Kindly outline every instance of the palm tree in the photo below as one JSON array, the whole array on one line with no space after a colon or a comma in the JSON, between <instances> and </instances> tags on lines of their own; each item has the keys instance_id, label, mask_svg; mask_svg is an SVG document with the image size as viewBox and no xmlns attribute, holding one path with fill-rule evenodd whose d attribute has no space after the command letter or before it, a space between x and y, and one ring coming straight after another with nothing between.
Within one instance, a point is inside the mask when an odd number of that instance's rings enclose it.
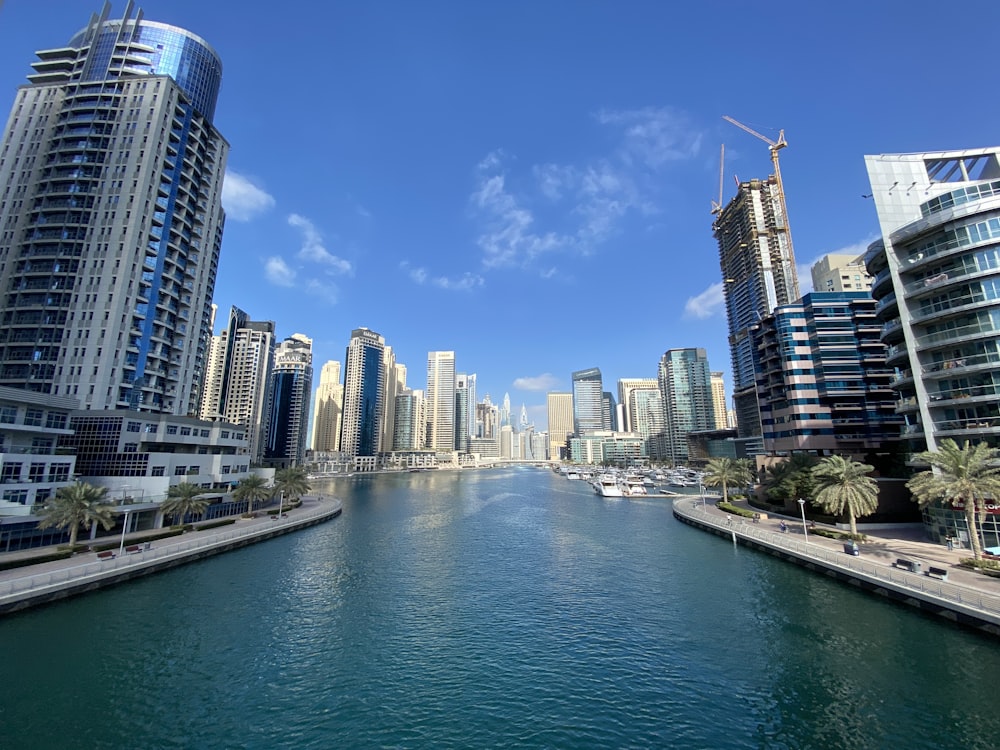
<instances>
[{"instance_id":1,"label":"palm tree","mask_svg":"<svg viewBox=\"0 0 1000 750\"><path fill-rule=\"evenodd\" d=\"M769 500L785 503L802 498L812 496L814 488L812 470L816 463L816 458L810 454L802 453L794 453L786 460L768 467L765 484L767 496Z\"/></svg>"},{"instance_id":2,"label":"palm tree","mask_svg":"<svg viewBox=\"0 0 1000 750\"><path fill-rule=\"evenodd\" d=\"M69 543L70 547L75 546L80 525L89 531L95 522L100 524L106 530L114 526L115 506L105 500L108 488L95 486L78 481L73 484L59 488L54 495L45 502L43 510L44 517L38 524L39 528L54 527L64 529L68 528L70 534Z\"/></svg>"},{"instance_id":3,"label":"palm tree","mask_svg":"<svg viewBox=\"0 0 1000 750\"><path fill-rule=\"evenodd\" d=\"M202 497L205 490L199 486L188 482L184 482L169 487L167 498L161 505L161 511L165 514L174 516L175 524L182 524L186 516L190 513L199 515L205 512L210 503L209 499Z\"/></svg>"},{"instance_id":4,"label":"palm tree","mask_svg":"<svg viewBox=\"0 0 1000 750\"><path fill-rule=\"evenodd\" d=\"M707 486L722 486L723 502L728 502L728 486L746 486L753 478L747 461L725 457L711 459L707 464L703 482Z\"/></svg>"},{"instance_id":5,"label":"palm tree","mask_svg":"<svg viewBox=\"0 0 1000 750\"><path fill-rule=\"evenodd\" d=\"M262 501L270 497L270 490L265 480L261 477L257 475L250 475L241 480L235 489L232 493L232 497L238 501L246 500L248 503L247 513L252 512L254 503Z\"/></svg>"},{"instance_id":6,"label":"palm tree","mask_svg":"<svg viewBox=\"0 0 1000 750\"><path fill-rule=\"evenodd\" d=\"M275 473L273 489L277 493L283 493L283 497L292 501L309 492L311 488L307 480L307 472L305 467L298 466L279 470Z\"/></svg>"},{"instance_id":7,"label":"palm tree","mask_svg":"<svg viewBox=\"0 0 1000 750\"><path fill-rule=\"evenodd\" d=\"M947 438L942 440L937 451L927 451L917 455L916 460L930 464L932 469L920 472L910 479L906 486L912 493L921 508L940 501L960 502L964 508L974 559L980 561L982 553L977 524L985 512L984 501L987 497L1000 498L1000 467L996 463L1000 451L984 443L972 445L967 440L961 448L953 439Z\"/></svg>"},{"instance_id":8,"label":"palm tree","mask_svg":"<svg viewBox=\"0 0 1000 750\"><path fill-rule=\"evenodd\" d=\"M875 467L838 455L832 455L822 459L812 470L812 475L817 491L813 500L827 512L838 516L846 512L849 518L851 536L857 537L856 517L871 515L878 508L878 492L877 483L868 475Z\"/></svg>"}]
</instances>

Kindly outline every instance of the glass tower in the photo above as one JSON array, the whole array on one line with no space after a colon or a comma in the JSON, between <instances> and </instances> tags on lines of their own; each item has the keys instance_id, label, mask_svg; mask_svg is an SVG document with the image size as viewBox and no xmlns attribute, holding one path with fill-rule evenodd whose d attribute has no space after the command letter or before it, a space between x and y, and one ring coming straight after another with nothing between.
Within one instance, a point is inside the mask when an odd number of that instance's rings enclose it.
<instances>
[{"instance_id":1,"label":"glass tower","mask_svg":"<svg viewBox=\"0 0 1000 750\"><path fill-rule=\"evenodd\" d=\"M385 339L367 328L353 329L345 360L344 406L342 418L341 451L352 456L376 456L379 450L382 433L386 373L385 368Z\"/></svg>"},{"instance_id":2,"label":"glass tower","mask_svg":"<svg viewBox=\"0 0 1000 750\"><path fill-rule=\"evenodd\" d=\"M0 384L77 398L84 409L129 409L185 415L197 412L211 330L211 307L224 223L221 195L228 145L212 124L222 73L220 58L206 42L186 30L130 16L131 2L122 20L108 20L108 6L64 46L40 51L28 84L18 90L0 145L0 318Z\"/></svg>"},{"instance_id":3,"label":"glass tower","mask_svg":"<svg viewBox=\"0 0 1000 750\"><path fill-rule=\"evenodd\" d=\"M602 376L599 368L590 368L572 373L574 433L578 436L587 433L606 429L604 417L604 409Z\"/></svg>"}]
</instances>

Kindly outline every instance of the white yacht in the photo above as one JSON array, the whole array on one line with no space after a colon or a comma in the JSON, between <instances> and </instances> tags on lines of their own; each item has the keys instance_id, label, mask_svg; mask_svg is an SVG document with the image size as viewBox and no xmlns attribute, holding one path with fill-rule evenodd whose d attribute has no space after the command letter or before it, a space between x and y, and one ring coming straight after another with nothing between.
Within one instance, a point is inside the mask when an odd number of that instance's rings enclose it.
<instances>
[{"instance_id":1,"label":"white yacht","mask_svg":"<svg viewBox=\"0 0 1000 750\"><path fill-rule=\"evenodd\" d=\"M594 484L595 490L600 496L608 498L619 498L624 496L623 489L619 486L616 476L609 474L603 474L598 477Z\"/></svg>"}]
</instances>

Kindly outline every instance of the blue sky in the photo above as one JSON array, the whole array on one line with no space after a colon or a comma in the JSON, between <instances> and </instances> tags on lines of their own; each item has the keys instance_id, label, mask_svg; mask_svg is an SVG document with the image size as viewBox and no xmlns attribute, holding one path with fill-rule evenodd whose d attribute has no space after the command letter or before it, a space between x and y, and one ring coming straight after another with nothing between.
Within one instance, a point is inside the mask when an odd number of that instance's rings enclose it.
<instances>
[{"instance_id":1,"label":"blue sky","mask_svg":"<svg viewBox=\"0 0 1000 750\"><path fill-rule=\"evenodd\" d=\"M215 123L231 145L225 201L228 215L215 300L223 314L235 303L257 320L275 320L280 338L299 332L313 337L316 372L327 359L342 360L351 329L364 326L381 333L409 370L408 385L424 388L428 350L455 350L458 370L478 374L479 395L526 405L542 428L546 390L569 390L571 371L598 366L610 391L621 377L655 377L657 360L669 348L701 346L732 387L717 251L711 232L710 202L718 198L719 147L726 143L725 201L732 197L734 178L766 177L771 168L767 145L721 119L728 114L773 139L784 128L789 147L780 153L795 250L804 284L812 262L828 252L861 251L878 233L863 161L864 154L995 146L1000 138L992 30L1000 20L1000 4L978 0L950 5L922 0L787 4L550 1L476 2L206 2L202 0L146 0L144 17L181 26L205 38L223 58L223 85ZM100 9L101 0L6 0L0 8L0 102L5 113L39 49L61 46ZM120 17L126 2L115 0L111 16Z\"/></svg>"}]
</instances>

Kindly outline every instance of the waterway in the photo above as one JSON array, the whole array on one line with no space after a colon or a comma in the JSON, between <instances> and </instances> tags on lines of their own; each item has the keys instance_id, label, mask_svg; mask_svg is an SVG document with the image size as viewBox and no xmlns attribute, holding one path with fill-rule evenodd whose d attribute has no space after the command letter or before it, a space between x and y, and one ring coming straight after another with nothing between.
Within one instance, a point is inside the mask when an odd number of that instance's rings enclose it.
<instances>
[{"instance_id":1,"label":"waterway","mask_svg":"<svg viewBox=\"0 0 1000 750\"><path fill-rule=\"evenodd\" d=\"M354 477L316 486L343 499L344 513L332 522L130 583L0 619L0 746L7 748L649 748L994 748L1000 735L997 706L1000 652L996 642L686 526L673 519L668 499L603 501L587 485L535 468Z\"/></svg>"}]
</instances>

